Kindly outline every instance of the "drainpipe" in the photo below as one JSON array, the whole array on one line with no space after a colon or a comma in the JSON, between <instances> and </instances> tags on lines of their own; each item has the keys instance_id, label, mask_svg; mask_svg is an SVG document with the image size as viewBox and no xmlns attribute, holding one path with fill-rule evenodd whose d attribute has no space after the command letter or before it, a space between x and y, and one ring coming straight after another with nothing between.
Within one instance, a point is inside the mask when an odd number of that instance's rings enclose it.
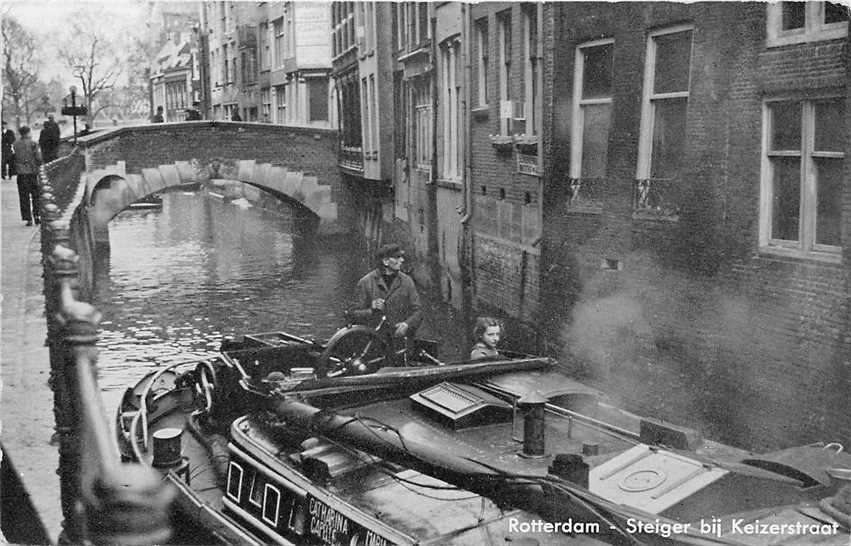
<instances>
[{"instance_id":1,"label":"drainpipe","mask_svg":"<svg viewBox=\"0 0 851 546\"><path fill-rule=\"evenodd\" d=\"M461 219L461 241L459 241L459 259L462 277L462 308L466 323L471 324L474 291L473 280L472 226L469 224L473 216L472 189L472 140L471 117L472 108L471 97L472 71L471 67L470 42L473 36L472 27L471 6L465 3L461 5L462 15L462 40L464 71L464 144L464 176L463 185L464 213Z\"/></svg>"},{"instance_id":2,"label":"drainpipe","mask_svg":"<svg viewBox=\"0 0 851 546\"><path fill-rule=\"evenodd\" d=\"M464 145L465 174L463 186L465 208L461 223L466 229L473 215L472 204L472 155L471 150L472 146L471 137L471 87L472 73L470 55L470 42L472 38L471 15L471 6L467 4L462 4L462 24L464 35L462 42L464 62Z\"/></svg>"},{"instance_id":3,"label":"drainpipe","mask_svg":"<svg viewBox=\"0 0 851 546\"><path fill-rule=\"evenodd\" d=\"M432 125L432 146L431 169L428 191L429 234L427 244L430 267L431 284L441 290L440 283L440 273L441 269L439 247L437 193L438 177L437 142L437 131L438 127L437 118L439 101L438 100L438 76L437 65L438 61L436 27L437 18L433 8L434 4L429 4L431 13L430 20L431 35L430 46L431 61Z\"/></svg>"},{"instance_id":4,"label":"drainpipe","mask_svg":"<svg viewBox=\"0 0 851 546\"><path fill-rule=\"evenodd\" d=\"M538 238L532 246L538 246L540 251L538 263L542 263L541 259L544 249L543 240L544 220L543 216L544 198L544 185L548 179L544 171L544 92L543 88L544 80L544 48L543 43L545 35L544 22L544 9L549 3L543 2L538 4L537 13L538 38L536 46L536 53L538 65L537 84L537 104L539 124L538 147L538 157L539 187L538 214L540 230ZM536 336L535 345L538 350L542 350L540 337L541 327L541 321L536 326ZM543 280L539 269L538 276L539 283ZM540 305L540 295L537 304Z\"/></svg>"}]
</instances>

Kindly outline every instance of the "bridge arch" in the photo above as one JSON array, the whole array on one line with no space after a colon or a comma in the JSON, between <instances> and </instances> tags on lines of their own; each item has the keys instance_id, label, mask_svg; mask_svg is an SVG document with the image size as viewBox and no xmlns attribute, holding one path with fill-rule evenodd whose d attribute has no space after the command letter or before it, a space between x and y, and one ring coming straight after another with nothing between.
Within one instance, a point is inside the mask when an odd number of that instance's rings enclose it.
<instances>
[{"instance_id":1,"label":"bridge arch","mask_svg":"<svg viewBox=\"0 0 851 546\"><path fill-rule=\"evenodd\" d=\"M186 122L123 128L81 138L79 143L85 148L86 166L84 174L85 198L95 242L108 245L108 222L132 203L169 187L221 179L243 182L246 196L250 199L252 191L264 190L317 216L320 235L346 231L338 213L342 190L336 155L336 131L275 126L252 123L212 122Z\"/></svg>"}]
</instances>

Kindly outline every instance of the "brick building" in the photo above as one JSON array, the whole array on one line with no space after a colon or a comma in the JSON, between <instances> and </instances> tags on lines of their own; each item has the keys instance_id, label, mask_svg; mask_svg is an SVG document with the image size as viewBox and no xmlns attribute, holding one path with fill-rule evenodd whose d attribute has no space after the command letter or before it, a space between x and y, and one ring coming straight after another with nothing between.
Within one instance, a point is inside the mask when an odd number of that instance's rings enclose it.
<instances>
[{"instance_id":1,"label":"brick building","mask_svg":"<svg viewBox=\"0 0 851 546\"><path fill-rule=\"evenodd\" d=\"M541 314L551 349L590 375L614 386L630 405L651 406L658 400L636 387L635 377L656 374L668 393L702 387L677 381L677 366L687 365L713 389L725 393L714 414L705 416L719 426L727 419L746 419L735 401L745 400L774 417L759 425L761 438L811 440L826 423L846 423L839 437L850 438L848 386L851 373L851 192L849 101L848 12L830 3L572 3L553 3L552 56L546 56L546 84L545 167ZM784 418L803 411L812 412L811 431L785 431Z\"/></svg>"},{"instance_id":2,"label":"brick building","mask_svg":"<svg viewBox=\"0 0 851 546\"><path fill-rule=\"evenodd\" d=\"M470 78L470 175L469 187L472 194L472 279L476 307L489 309L534 325L538 316L541 243L542 165L541 155L544 113L543 104L543 58L550 53L545 46L542 32L552 10L552 4L502 2L471 4L467 31L471 69Z\"/></svg>"}]
</instances>

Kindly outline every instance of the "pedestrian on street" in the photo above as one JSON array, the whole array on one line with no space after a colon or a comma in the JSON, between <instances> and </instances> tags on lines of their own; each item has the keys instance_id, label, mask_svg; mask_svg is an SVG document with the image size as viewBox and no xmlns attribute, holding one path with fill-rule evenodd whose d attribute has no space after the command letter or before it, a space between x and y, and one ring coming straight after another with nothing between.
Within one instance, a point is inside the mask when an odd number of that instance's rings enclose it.
<instances>
[{"instance_id":1,"label":"pedestrian on street","mask_svg":"<svg viewBox=\"0 0 851 546\"><path fill-rule=\"evenodd\" d=\"M30 137L30 127L22 126L19 130L20 138L13 146L21 215L27 226L33 225L33 219L36 224L40 223L39 198L37 179L39 167L42 161L38 146Z\"/></svg>"},{"instance_id":2,"label":"pedestrian on street","mask_svg":"<svg viewBox=\"0 0 851 546\"><path fill-rule=\"evenodd\" d=\"M163 123L164 121L163 112L163 108L162 106L158 106L156 112L157 113L153 116L152 123Z\"/></svg>"},{"instance_id":3,"label":"pedestrian on street","mask_svg":"<svg viewBox=\"0 0 851 546\"><path fill-rule=\"evenodd\" d=\"M231 117L231 121L239 122L243 121L237 109L234 109Z\"/></svg>"},{"instance_id":4,"label":"pedestrian on street","mask_svg":"<svg viewBox=\"0 0 851 546\"><path fill-rule=\"evenodd\" d=\"M15 175L14 164L13 145L15 141L15 135L13 130L7 128L7 123L2 120L2 164L0 164L0 169L3 179L10 178Z\"/></svg>"},{"instance_id":5,"label":"pedestrian on street","mask_svg":"<svg viewBox=\"0 0 851 546\"><path fill-rule=\"evenodd\" d=\"M412 338L422 319L422 312L419 295L412 278L400 270L404 260L404 251L396 244L385 244L377 252L378 267L361 278L357 283L355 308L350 313L357 322L377 327L382 318L392 327L391 332L393 338Z\"/></svg>"},{"instance_id":6,"label":"pedestrian on street","mask_svg":"<svg viewBox=\"0 0 851 546\"><path fill-rule=\"evenodd\" d=\"M45 162L49 162L55 160L58 156L58 151L60 140L60 129L58 125L54 120L54 114L48 114L48 118L44 123L39 136L39 145L41 149L42 156Z\"/></svg>"}]
</instances>

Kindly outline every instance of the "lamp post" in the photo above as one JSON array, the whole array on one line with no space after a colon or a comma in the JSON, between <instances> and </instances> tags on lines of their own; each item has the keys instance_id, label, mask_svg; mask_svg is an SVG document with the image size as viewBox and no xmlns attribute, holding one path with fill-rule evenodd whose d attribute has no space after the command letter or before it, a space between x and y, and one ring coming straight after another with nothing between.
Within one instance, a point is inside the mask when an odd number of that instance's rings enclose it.
<instances>
[{"instance_id":1,"label":"lamp post","mask_svg":"<svg viewBox=\"0 0 851 546\"><path fill-rule=\"evenodd\" d=\"M69 89L70 93L71 105L68 107L67 98L63 98L63 107L61 113L64 115L71 115L73 119L73 124L74 138L73 140L75 148L77 143L77 127L76 120L77 116L82 116L87 114L87 108L84 106L76 106L76 96L77 88L73 84Z\"/></svg>"}]
</instances>

